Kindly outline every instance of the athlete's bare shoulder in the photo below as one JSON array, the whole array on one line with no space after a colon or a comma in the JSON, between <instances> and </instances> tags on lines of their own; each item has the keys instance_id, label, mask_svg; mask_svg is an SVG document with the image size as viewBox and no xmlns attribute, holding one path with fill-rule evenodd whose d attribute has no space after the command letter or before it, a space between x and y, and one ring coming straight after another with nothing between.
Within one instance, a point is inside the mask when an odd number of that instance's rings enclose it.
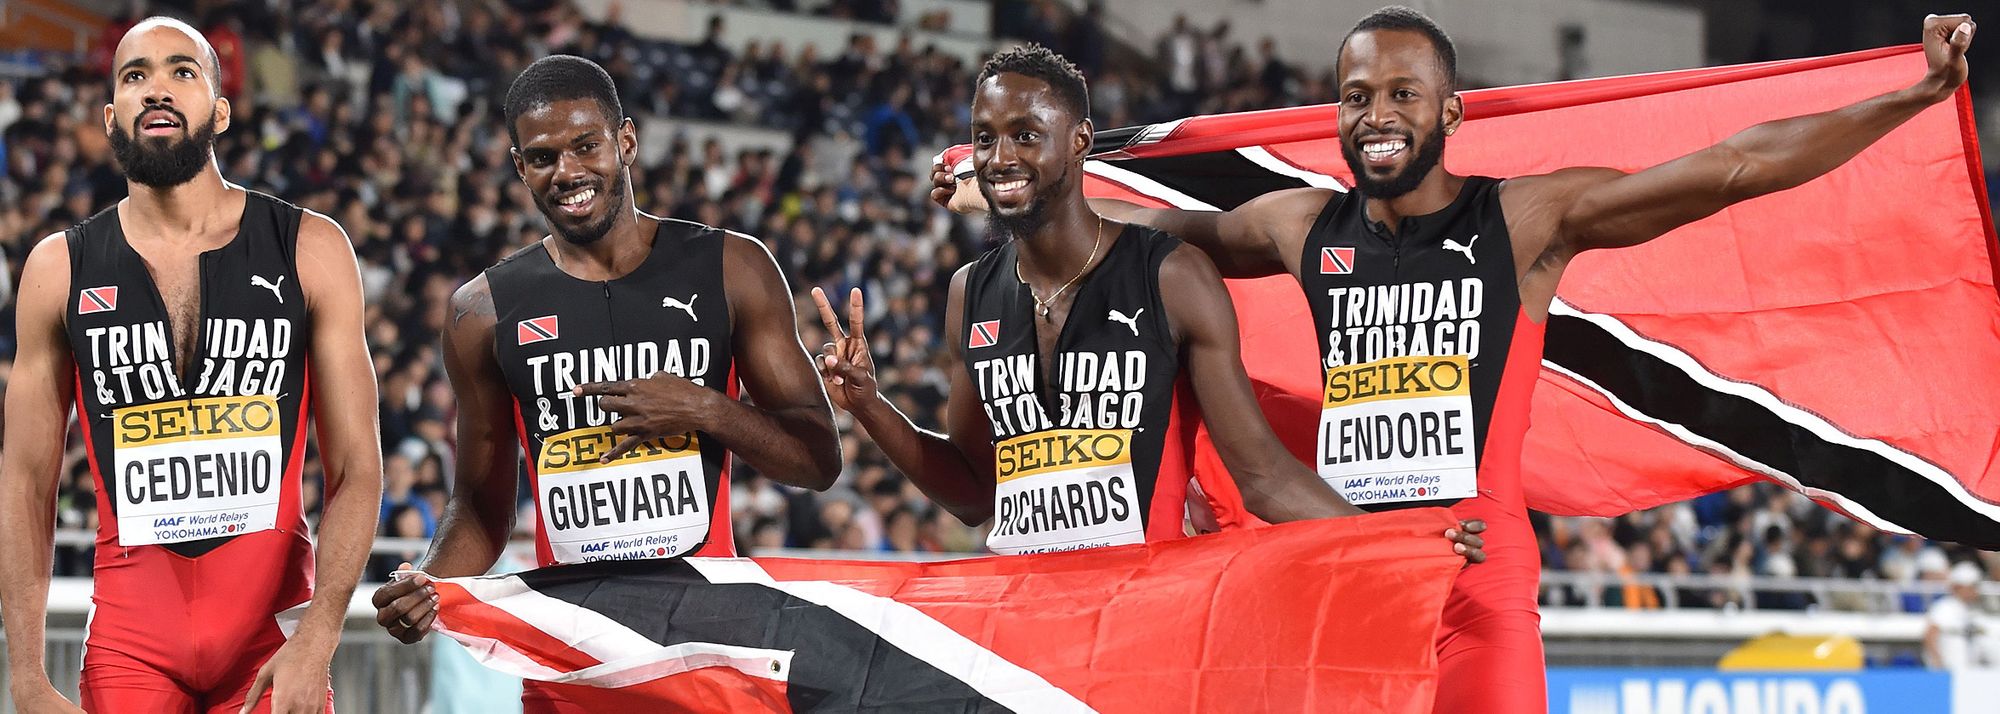
<instances>
[{"instance_id":1,"label":"athlete's bare shoulder","mask_svg":"<svg viewBox=\"0 0 2000 714\"><path fill-rule=\"evenodd\" d=\"M775 270L777 261L765 242L755 236L727 229L718 229L724 243L725 269L733 272L746 269L760 272L767 267Z\"/></svg>"},{"instance_id":2,"label":"athlete's bare shoulder","mask_svg":"<svg viewBox=\"0 0 2000 714\"><path fill-rule=\"evenodd\" d=\"M456 290L450 300L451 323L450 329L454 331L465 329L490 329L497 320L497 314L491 291L490 283L485 273L480 273Z\"/></svg>"},{"instance_id":3,"label":"athlete's bare shoulder","mask_svg":"<svg viewBox=\"0 0 2000 714\"><path fill-rule=\"evenodd\" d=\"M298 230L296 268L299 274L299 287L305 296L308 309L316 314L328 310L363 310L359 269L351 242L343 229L327 216L308 209L303 209Z\"/></svg>"},{"instance_id":4,"label":"athlete's bare shoulder","mask_svg":"<svg viewBox=\"0 0 2000 714\"><path fill-rule=\"evenodd\" d=\"M69 249L66 232L59 231L42 237L30 251L23 268L24 280L29 270L36 270L38 265L43 266L40 271L58 273L66 285L68 281Z\"/></svg>"},{"instance_id":5,"label":"athlete's bare shoulder","mask_svg":"<svg viewBox=\"0 0 2000 714\"><path fill-rule=\"evenodd\" d=\"M1184 243L1175 247L1161 262L1158 277L1161 286L1174 286L1172 290L1162 289L1160 293L1169 327L1177 339L1183 339L1192 334L1206 332L1224 318L1233 320L1233 306L1223 285L1221 273L1208 255L1192 245Z\"/></svg>"},{"instance_id":6,"label":"athlete's bare shoulder","mask_svg":"<svg viewBox=\"0 0 2000 714\"><path fill-rule=\"evenodd\" d=\"M329 217L313 210L302 208L298 239L300 257L322 260L332 259L337 262L354 263L354 251L348 235L341 226Z\"/></svg>"},{"instance_id":7,"label":"athlete's bare shoulder","mask_svg":"<svg viewBox=\"0 0 2000 714\"><path fill-rule=\"evenodd\" d=\"M1306 231L1339 192L1332 189L1322 188L1297 188L1269 192L1247 201L1238 208L1237 212L1251 217L1260 225L1279 234L1296 234L1296 238L1302 241Z\"/></svg>"},{"instance_id":8,"label":"athlete's bare shoulder","mask_svg":"<svg viewBox=\"0 0 2000 714\"><path fill-rule=\"evenodd\" d=\"M1296 188L1270 192L1247 201L1230 213L1240 216L1277 251L1289 272L1296 274L1298 267L1295 263L1303 252L1310 230L1320 215L1341 192L1325 188Z\"/></svg>"},{"instance_id":9,"label":"athlete's bare shoulder","mask_svg":"<svg viewBox=\"0 0 2000 714\"><path fill-rule=\"evenodd\" d=\"M1538 257L1558 248L1562 219L1572 206L1593 187L1625 175L1616 169L1600 167L1570 167L1548 173L1506 179L1500 186L1500 199L1510 238L1517 246L1517 254L1531 252Z\"/></svg>"},{"instance_id":10,"label":"athlete's bare shoulder","mask_svg":"<svg viewBox=\"0 0 2000 714\"><path fill-rule=\"evenodd\" d=\"M66 232L57 232L44 237L32 249L25 260L20 283L17 289L19 300L17 307L28 304L32 297L44 298L53 297L63 302L67 301L70 285L70 254ZM60 319L61 313L55 315Z\"/></svg>"}]
</instances>

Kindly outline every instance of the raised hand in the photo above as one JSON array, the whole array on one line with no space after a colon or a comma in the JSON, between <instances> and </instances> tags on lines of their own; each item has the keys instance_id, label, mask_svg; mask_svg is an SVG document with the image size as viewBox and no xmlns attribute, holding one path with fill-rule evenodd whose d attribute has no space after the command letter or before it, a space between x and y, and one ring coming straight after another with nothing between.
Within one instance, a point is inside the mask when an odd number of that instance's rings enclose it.
<instances>
[{"instance_id":1,"label":"raised hand","mask_svg":"<svg viewBox=\"0 0 2000 714\"><path fill-rule=\"evenodd\" d=\"M974 178L956 179L948 167L942 163L934 162L932 169L931 178L933 186L930 192L931 200L941 206L956 213L968 214L985 212L988 208L985 196L979 191Z\"/></svg>"},{"instance_id":2,"label":"raised hand","mask_svg":"<svg viewBox=\"0 0 2000 714\"><path fill-rule=\"evenodd\" d=\"M863 329L864 304L861 290L855 287L850 294L847 327L843 327L823 290L814 287L812 295L831 341L825 344L815 362L830 399L834 405L851 413L868 406L880 399L872 358Z\"/></svg>"},{"instance_id":3,"label":"raised hand","mask_svg":"<svg viewBox=\"0 0 2000 714\"><path fill-rule=\"evenodd\" d=\"M1926 16L1923 28L1922 42L1929 69L1918 87L1932 103L1948 99L1965 83L1968 73L1966 54L1976 29L1976 23L1966 14Z\"/></svg>"},{"instance_id":4,"label":"raised hand","mask_svg":"<svg viewBox=\"0 0 2000 714\"><path fill-rule=\"evenodd\" d=\"M957 188L957 183L950 169L943 162L934 162L932 167L931 178L933 186L929 194L932 201L942 207L950 209L953 196Z\"/></svg>"}]
</instances>

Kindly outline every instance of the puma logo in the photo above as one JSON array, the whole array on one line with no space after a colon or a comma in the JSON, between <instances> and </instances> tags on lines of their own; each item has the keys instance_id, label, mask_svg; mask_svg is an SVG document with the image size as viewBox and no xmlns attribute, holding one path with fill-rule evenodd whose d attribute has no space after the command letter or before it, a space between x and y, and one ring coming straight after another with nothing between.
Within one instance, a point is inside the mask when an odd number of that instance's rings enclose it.
<instances>
[{"instance_id":1,"label":"puma logo","mask_svg":"<svg viewBox=\"0 0 2000 714\"><path fill-rule=\"evenodd\" d=\"M698 322L699 320L693 309L692 305L698 297L698 293L690 296L686 303L672 297L663 297L662 303L662 307L667 307L679 309L685 312L693 321Z\"/></svg>"},{"instance_id":2,"label":"puma logo","mask_svg":"<svg viewBox=\"0 0 2000 714\"><path fill-rule=\"evenodd\" d=\"M1122 323L1129 327L1136 338L1139 334L1139 330L1137 326L1136 321L1140 315L1145 311L1143 307L1130 316L1124 315L1121 311L1114 309L1109 311L1108 319L1113 321Z\"/></svg>"},{"instance_id":3,"label":"puma logo","mask_svg":"<svg viewBox=\"0 0 2000 714\"><path fill-rule=\"evenodd\" d=\"M1468 260L1470 264L1476 265L1476 258L1472 252L1472 246L1480 236L1475 233L1466 243L1462 244L1453 239L1446 238L1443 242L1445 249L1463 253Z\"/></svg>"},{"instance_id":4,"label":"puma logo","mask_svg":"<svg viewBox=\"0 0 2000 714\"><path fill-rule=\"evenodd\" d=\"M287 276L280 275L275 283L267 280L261 276L255 275L250 275L251 286L264 288L270 290L281 305L284 301L279 287Z\"/></svg>"}]
</instances>

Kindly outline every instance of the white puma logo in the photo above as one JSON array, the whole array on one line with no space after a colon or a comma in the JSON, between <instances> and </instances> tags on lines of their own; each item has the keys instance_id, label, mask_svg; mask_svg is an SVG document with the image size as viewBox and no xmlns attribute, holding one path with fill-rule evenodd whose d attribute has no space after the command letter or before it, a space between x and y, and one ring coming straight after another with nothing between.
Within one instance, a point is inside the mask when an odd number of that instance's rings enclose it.
<instances>
[{"instance_id":1,"label":"white puma logo","mask_svg":"<svg viewBox=\"0 0 2000 714\"><path fill-rule=\"evenodd\" d=\"M698 322L699 320L692 307L693 304L698 297L698 293L692 295L685 303L672 297L663 297L662 303L662 307L669 307L679 309L687 313L691 320Z\"/></svg>"},{"instance_id":2,"label":"white puma logo","mask_svg":"<svg viewBox=\"0 0 2000 714\"><path fill-rule=\"evenodd\" d=\"M1137 326L1136 321L1140 315L1145 311L1143 307L1130 316L1124 315L1121 311L1114 309L1109 311L1108 319L1125 324L1131 329L1132 333L1135 337L1139 335L1139 330Z\"/></svg>"},{"instance_id":3,"label":"white puma logo","mask_svg":"<svg viewBox=\"0 0 2000 714\"><path fill-rule=\"evenodd\" d=\"M287 276L280 275L277 279L276 283L271 282L260 276L251 274L250 281L253 287L260 287L268 289L272 292L280 304L284 302L282 294L279 287Z\"/></svg>"},{"instance_id":4,"label":"white puma logo","mask_svg":"<svg viewBox=\"0 0 2000 714\"><path fill-rule=\"evenodd\" d=\"M1476 265L1476 258L1472 252L1472 245L1479 238L1479 234L1474 234L1466 243L1460 244L1456 240L1447 238L1443 241L1445 249L1461 252L1466 256L1470 264Z\"/></svg>"}]
</instances>

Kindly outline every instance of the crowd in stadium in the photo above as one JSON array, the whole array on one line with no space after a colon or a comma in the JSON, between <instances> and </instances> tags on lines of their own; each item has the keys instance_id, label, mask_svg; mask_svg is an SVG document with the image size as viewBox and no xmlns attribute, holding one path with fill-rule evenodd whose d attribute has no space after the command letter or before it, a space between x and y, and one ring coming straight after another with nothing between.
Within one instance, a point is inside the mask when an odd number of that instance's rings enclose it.
<instances>
[{"instance_id":1,"label":"crowd in stadium","mask_svg":"<svg viewBox=\"0 0 2000 714\"><path fill-rule=\"evenodd\" d=\"M868 326L886 392L921 425L937 426L947 384L938 356L947 279L983 249L981 227L927 201L929 155L965 138L974 67L907 38L886 48L860 33L838 48L751 42L739 52L723 46L721 25L694 45L644 38L615 22L595 24L564 2L530 13L496 5L294 0L220 5L199 24L219 51L235 120L216 145L225 178L328 214L348 231L361 261L386 450L382 536L427 538L435 527L452 480L452 400L435 345L450 293L476 272L547 231L511 164L499 100L512 76L535 57L564 51L596 59L614 75L627 113L750 124L787 132L790 146L728 152L716 143L676 139L659 160L632 167L640 209L751 233L764 240L788 272L808 350L825 340L805 292L818 286L837 296L858 285L868 294ZM1879 534L1781 489L1759 485L1610 520L1536 517L1547 569L1602 574L1601 586L1549 588L1544 602L1632 607L1866 608L1866 604L1715 587L1657 588L1632 576L1643 573L1838 577L1902 581L1943 576L1949 562L1978 556ZM0 79L0 237L14 275L31 243L109 206L126 191L101 127L110 49L130 23L107 26L95 51L26 79ZM1156 73L1126 75L1108 67L1103 32L1090 17L1058 14L1050 3L1027 3L1022 33L1075 57L1090 77L1098 127L1123 126L1185 115L1327 101L1329 69L1288 65L1264 42L1252 50L1220 28L1179 26L1154 44ZM778 486L738 464L732 501L739 545L750 552L776 547L915 552L977 552L981 535L930 504L867 440L846 429L842 478L825 494ZM89 531L99 518L82 450L72 444L58 505L62 528ZM894 1L765 4L867 21L897 20ZM64 547L55 562L58 576L88 573L88 549ZM318 459L307 458L306 503L317 504ZM4 383L13 332L0 333L0 383ZM368 577L380 581L401 557L383 554ZM533 509L524 505L518 523L526 534Z\"/></svg>"}]
</instances>

